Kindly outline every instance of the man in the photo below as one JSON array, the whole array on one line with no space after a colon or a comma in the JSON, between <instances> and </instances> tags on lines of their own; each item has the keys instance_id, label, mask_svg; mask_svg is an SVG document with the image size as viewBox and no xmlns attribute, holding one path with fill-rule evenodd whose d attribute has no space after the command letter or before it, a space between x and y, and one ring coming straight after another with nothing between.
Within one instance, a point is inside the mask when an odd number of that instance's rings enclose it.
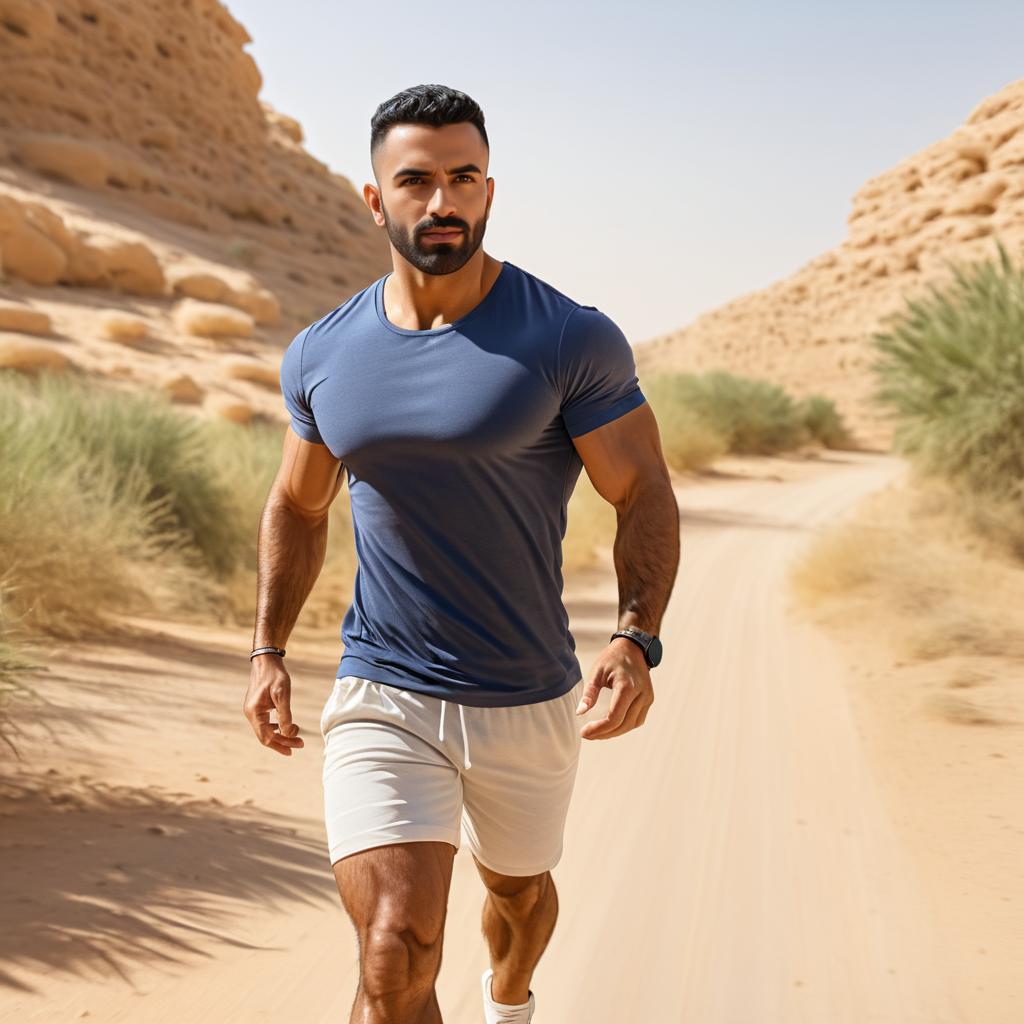
<instances>
[{"instance_id":1,"label":"man","mask_svg":"<svg viewBox=\"0 0 1024 1024\"><path fill-rule=\"evenodd\" d=\"M325 825L337 888L359 938L360 980L351 1019L366 1024L437 1024L442 1021L435 992L454 855L463 829L487 893L482 920L492 965L482 978L485 1022L529 1024L536 1000L528 983L557 921L558 902L550 870L558 863L582 739L610 739L642 726L653 701L650 670L661 657L657 631L674 582L679 556L679 519L654 417L639 388L631 347L611 319L481 248L494 188L483 116L473 99L446 86L424 85L405 90L379 106L371 121L371 160L376 183L364 185L363 198L390 241L394 269L297 334L284 354L280 382L291 420L279 470L263 513L258 540L258 608L245 713L262 743L286 757L304 744L292 715L283 647L323 563L329 508L347 471L358 563L353 600L342 622L343 655L323 713ZM614 555L620 590L619 627L584 681L561 597L566 505L583 466L600 494L618 510ZM607 716L577 729L577 717L593 707L603 686L612 690Z\"/></svg>"}]
</instances>

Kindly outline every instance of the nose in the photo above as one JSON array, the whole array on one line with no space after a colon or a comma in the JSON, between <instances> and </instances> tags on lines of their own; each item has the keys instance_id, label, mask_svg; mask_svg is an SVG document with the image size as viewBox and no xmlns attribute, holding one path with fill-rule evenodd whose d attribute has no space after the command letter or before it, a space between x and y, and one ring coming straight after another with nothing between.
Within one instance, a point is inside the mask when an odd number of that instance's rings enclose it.
<instances>
[{"instance_id":1,"label":"nose","mask_svg":"<svg viewBox=\"0 0 1024 1024\"><path fill-rule=\"evenodd\" d=\"M447 190L443 186L439 185L435 190L430 199L427 205L427 212L436 217L441 218L451 216L455 211L455 204L449 197Z\"/></svg>"}]
</instances>

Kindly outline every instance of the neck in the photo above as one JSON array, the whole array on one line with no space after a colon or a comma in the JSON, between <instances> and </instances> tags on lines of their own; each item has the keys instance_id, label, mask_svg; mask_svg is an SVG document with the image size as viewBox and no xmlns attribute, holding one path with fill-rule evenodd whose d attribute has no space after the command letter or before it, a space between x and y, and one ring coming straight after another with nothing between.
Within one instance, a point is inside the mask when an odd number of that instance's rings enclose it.
<instances>
[{"instance_id":1,"label":"neck","mask_svg":"<svg viewBox=\"0 0 1024 1024\"><path fill-rule=\"evenodd\" d=\"M428 330L446 325L465 315L483 300L502 270L502 262L491 257L480 249L460 270L444 275L430 275L418 270L405 260L395 261L394 272L385 279L383 299L388 320L399 327L416 330Z\"/></svg>"}]
</instances>

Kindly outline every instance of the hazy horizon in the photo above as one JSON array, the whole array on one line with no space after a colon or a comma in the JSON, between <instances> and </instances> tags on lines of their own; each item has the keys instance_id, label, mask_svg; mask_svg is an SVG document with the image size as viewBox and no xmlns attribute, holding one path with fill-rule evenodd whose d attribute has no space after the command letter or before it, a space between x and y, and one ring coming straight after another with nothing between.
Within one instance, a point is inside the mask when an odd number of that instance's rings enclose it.
<instances>
[{"instance_id":1,"label":"hazy horizon","mask_svg":"<svg viewBox=\"0 0 1024 1024\"><path fill-rule=\"evenodd\" d=\"M771 10L749 3L692 12L646 2L624 8L572 5L428 9L401 2L362 25L352 12L317 0L280 5L263 0L232 0L226 5L254 39L248 46L265 79L259 96L302 123L308 150L360 189L372 179L368 155L369 119L379 102L418 82L441 82L466 91L482 105L487 123L496 193L483 247L496 258L512 260L579 301L597 306L614 318L634 343L682 327L697 315L786 276L845 237L850 201L863 182L954 130L983 99L1024 74L1018 41L1024 34L1024 6L1002 3L861 4L854 15L795 2Z\"/></svg>"}]
</instances>

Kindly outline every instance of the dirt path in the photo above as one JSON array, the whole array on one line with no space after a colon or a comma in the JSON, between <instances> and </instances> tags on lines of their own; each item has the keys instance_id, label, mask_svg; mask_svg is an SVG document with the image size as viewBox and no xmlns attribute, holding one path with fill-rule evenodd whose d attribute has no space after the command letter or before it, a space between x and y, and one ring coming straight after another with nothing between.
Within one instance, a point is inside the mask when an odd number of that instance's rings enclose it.
<instances>
[{"instance_id":1,"label":"dirt path","mask_svg":"<svg viewBox=\"0 0 1024 1024\"><path fill-rule=\"evenodd\" d=\"M847 706L842 665L825 636L787 615L784 578L788 563L816 526L833 521L900 471L891 458L843 455L816 462L752 462L762 479L720 478L679 488L684 530L681 575L662 629L669 654L655 676L657 702L642 729L611 741L586 743L562 861L555 870L562 917L535 978L536 1024L693 1022L697 1024L943 1024L964 1019L947 989L945 961L914 876L891 829ZM354 935L337 901L323 843L318 717L337 663L336 641L295 634L289 656L307 748L289 761L259 747L240 714L249 636L233 631L139 622L144 637L115 647L76 643L55 659L41 689L53 704L18 740L26 760L5 772L0 816L0 1021L171 1022L346 1021L356 982ZM487 961L479 926L482 888L465 845L457 854L438 996L448 1024L479 1024L479 975ZM615 623L615 576L601 570L570 579L566 596L584 672Z\"/></svg>"}]
</instances>

